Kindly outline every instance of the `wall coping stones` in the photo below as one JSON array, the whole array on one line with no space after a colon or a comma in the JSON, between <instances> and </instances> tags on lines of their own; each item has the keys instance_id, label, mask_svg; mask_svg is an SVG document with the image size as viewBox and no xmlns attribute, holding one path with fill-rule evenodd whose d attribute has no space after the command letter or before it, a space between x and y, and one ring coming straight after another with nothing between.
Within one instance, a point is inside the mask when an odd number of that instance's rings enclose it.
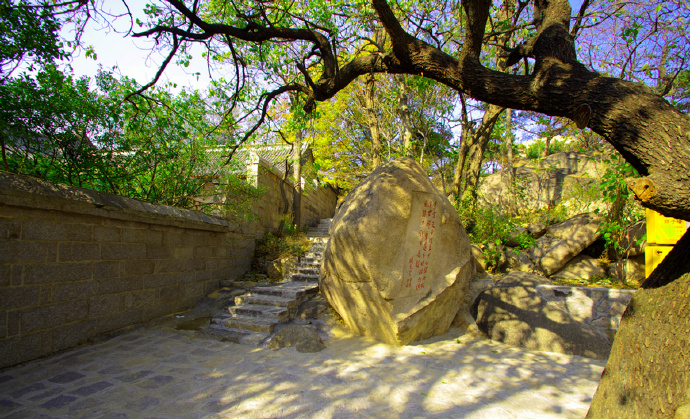
<instances>
[{"instance_id":1,"label":"wall coping stones","mask_svg":"<svg viewBox=\"0 0 690 419\"><path fill-rule=\"evenodd\" d=\"M160 204L154 204L134 198L119 196L83 188L58 184L27 176L0 171L0 204L65 211L94 216L103 216L123 220L175 226L202 230L225 231L239 231L241 227L222 218L193 211ZM38 200L31 198L37 195L49 198Z\"/></svg>"}]
</instances>

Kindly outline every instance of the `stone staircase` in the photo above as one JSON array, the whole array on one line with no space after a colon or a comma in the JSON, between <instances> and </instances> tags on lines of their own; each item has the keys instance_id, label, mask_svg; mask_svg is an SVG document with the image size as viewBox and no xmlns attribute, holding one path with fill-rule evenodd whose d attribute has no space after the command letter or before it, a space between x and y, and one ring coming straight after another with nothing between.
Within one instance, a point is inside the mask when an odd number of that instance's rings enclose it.
<instances>
[{"instance_id":1,"label":"stone staircase","mask_svg":"<svg viewBox=\"0 0 690 419\"><path fill-rule=\"evenodd\" d=\"M283 283L251 287L246 294L235 297L233 306L228 307L228 314L221 317L212 319L210 328L205 329L203 333L223 341L247 344L259 345L272 333L277 324L285 323L293 319L299 306L306 300L309 295L318 292L318 281L320 266L328 239L328 232L332 219L322 219L317 226L309 229L307 235L311 244L310 249L290 272L286 274Z\"/></svg>"}]
</instances>

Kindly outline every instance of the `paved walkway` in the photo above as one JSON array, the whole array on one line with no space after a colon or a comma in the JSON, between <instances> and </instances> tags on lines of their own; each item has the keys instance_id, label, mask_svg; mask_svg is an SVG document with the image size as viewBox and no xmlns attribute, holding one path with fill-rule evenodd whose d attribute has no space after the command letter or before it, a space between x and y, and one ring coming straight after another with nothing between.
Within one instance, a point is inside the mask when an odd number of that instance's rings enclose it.
<instances>
[{"instance_id":1,"label":"paved walkway","mask_svg":"<svg viewBox=\"0 0 690 419\"><path fill-rule=\"evenodd\" d=\"M314 354L301 354L291 348L275 351L268 349L220 342L198 336L193 332L175 330L170 322L137 330L104 342L72 350L59 355L0 372L0 417L23 418L99 418L226 418L348 418L352 417L401 418L425 417L462 418L582 418L586 413L604 366L603 362L559 354L531 352L460 334L456 329L439 338L404 347L396 347L349 334L330 318L326 318L333 336L326 341L328 349Z\"/></svg>"}]
</instances>

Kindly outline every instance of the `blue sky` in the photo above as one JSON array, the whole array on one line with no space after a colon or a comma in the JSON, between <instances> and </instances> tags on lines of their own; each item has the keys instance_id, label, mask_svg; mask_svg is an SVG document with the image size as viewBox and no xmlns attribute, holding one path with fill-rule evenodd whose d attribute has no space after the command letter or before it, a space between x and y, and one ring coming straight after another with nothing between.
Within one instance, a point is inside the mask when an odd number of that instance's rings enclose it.
<instances>
[{"instance_id":1,"label":"blue sky","mask_svg":"<svg viewBox=\"0 0 690 419\"><path fill-rule=\"evenodd\" d=\"M97 59L86 58L83 51L73 57L71 64L76 75L94 77L100 65L106 70L110 70L116 67L115 73L136 79L140 84L145 84L152 80L165 57L158 53L151 52L155 42L146 38L134 38L126 35L130 24L128 16L115 20L112 27L107 25L104 19L95 19L88 23L82 39L82 44L93 46ZM171 62L160 81L170 81L178 84L178 88L186 86L203 90L209 83L208 71L206 67L206 62L200 56L200 48L197 52L197 59L192 61L189 68L183 68ZM148 0L126 0L134 17L145 21L145 16L142 11ZM109 13L116 15L122 13L126 10L121 2L111 1L105 3L112 8ZM73 36L71 28L63 28L63 37L69 40ZM196 71L201 74L197 81ZM141 29L135 26L134 31Z\"/></svg>"}]
</instances>

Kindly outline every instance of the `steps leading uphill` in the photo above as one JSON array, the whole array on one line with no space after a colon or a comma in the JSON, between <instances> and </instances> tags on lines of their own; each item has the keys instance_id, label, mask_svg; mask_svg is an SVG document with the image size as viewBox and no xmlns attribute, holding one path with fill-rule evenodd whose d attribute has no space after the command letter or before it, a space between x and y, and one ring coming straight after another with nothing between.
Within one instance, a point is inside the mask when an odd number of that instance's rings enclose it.
<instances>
[{"instance_id":1,"label":"steps leading uphill","mask_svg":"<svg viewBox=\"0 0 690 419\"><path fill-rule=\"evenodd\" d=\"M309 295L318 292L318 281L321 262L329 236L328 232L331 224L331 219L322 219L317 226L309 229L307 233L308 238L311 243L309 251L301 258L296 266L286 275L282 283L260 286L249 288L247 293L234 298L234 304L228 308L229 313L223 317L212 319L210 328L206 329L204 333L224 341L247 344L259 345L271 334L277 324L285 323L293 319L299 306L306 300Z\"/></svg>"}]
</instances>

